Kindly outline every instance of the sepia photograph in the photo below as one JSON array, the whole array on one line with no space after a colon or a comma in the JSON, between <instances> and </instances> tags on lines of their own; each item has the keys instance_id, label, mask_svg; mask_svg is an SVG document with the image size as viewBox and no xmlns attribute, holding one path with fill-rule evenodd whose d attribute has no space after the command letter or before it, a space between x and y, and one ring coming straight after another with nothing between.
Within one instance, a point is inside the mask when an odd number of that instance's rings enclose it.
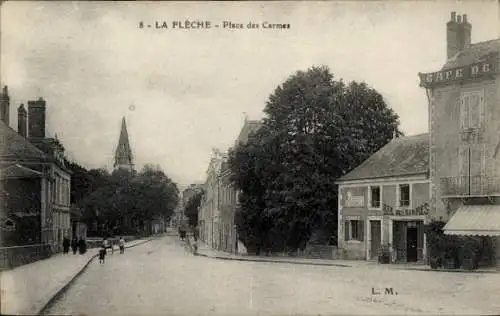
<instances>
[{"instance_id":1,"label":"sepia photograph","mask_svg":"<svg viewBox=\"0 0 500 316\"><path fill-rule=\"evenodd\" d=\"M0 1L0 315L290 316L371 315L500 315L500 4L499 0L186 1L11 1Z\"/></svg>"}]
</instances>

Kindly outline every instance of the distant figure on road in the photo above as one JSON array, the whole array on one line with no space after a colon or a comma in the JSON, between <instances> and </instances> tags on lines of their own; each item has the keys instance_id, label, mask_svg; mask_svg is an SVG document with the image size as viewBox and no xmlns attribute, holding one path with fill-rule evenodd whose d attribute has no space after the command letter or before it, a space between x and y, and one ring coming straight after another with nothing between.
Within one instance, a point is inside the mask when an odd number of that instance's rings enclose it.
<instances>
[{"instance_id":1,"label":"distant figure on road","mask_svg":"<svg viewBox=\"0 0 500 316\"><path fill-rule=\"evenodd\" d=\"M103 244L102 244L106 251L110 248L113 255L113 246L111 242L110 244L110 242L105 236L103 239Z\"/></svg>"},{"instance_id":2,"label":"distant figure on road","mask_svg":"<svg viewBox=\"0 0 500 316\"><path fill-rule=\"evenodd\" d=\"M120 237L119 242L120 254L123 254L124 252L125 241L124 241L123 237Z\"/></svg>"},{"instance_id":3,"label":"distant figure on road","mask_svg":"<svg viewBox=\"0 0 500 316\"><path fill-rule=\"evenodd\" d=\"M66 235L63 240L63 253L66 254L69 252L70 245L70 241L68 237Z\"/></svg>"},{"instance_id":4,"label":"distant figure on road","mask_svg":"<svg viewBox=\"0 0 500 316\"><path fill-rule=\"evenodd\" d=\"M73 251L74 256L77 252L78 248L78 239L75 235L71 243L71 247Z\"/></svg>"},{"instance_id":5,"label":"distant figure on road","mask_svg":"<svg viewBox=\"0 0 500 316\"><path fill-rule=\"evenodd\" d=\"M99 253L99 263L103 264L105 263L105 259L106 253L107 251L105 246L103 245L100 250Z\"/></svg>"}]
</instances>

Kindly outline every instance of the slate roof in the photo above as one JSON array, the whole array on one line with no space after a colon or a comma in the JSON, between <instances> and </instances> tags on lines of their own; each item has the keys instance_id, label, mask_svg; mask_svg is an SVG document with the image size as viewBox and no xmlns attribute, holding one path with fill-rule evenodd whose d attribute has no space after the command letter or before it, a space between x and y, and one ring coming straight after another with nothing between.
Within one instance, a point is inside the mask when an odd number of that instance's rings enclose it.
<instances>
[{"instance_id":1,"label":"slate roof","mask_svg":"<svg viewBox=\"0 0 500 316\"><path fill-rule=\"evenodd\" d=\"M500 51L500 38L491 40L472 44L471 44L466 48L455 56L449 59L445 65L443 66L442 70L459 67L465 66L471 64L480 62L495 54L498 54Z\"/></svg>"},{"instance_id":2,"label":"slate roof","mask_svg":"<svg viewBox=\"0 0 500 316\"><path fill-rule=\"evenodd\" d=\"M24 160L41 161L46 161L50 158L42 151L35 146L28 140L19 134L4 122L0 120L0 159L10 159L22 161Z\"/></svg>"},{"instance_id":3,"label":"slate roof","mask_svg":"<svg viewBox=\"0 0 500 316\"><path fill-rule=\"evenodd\" d=\"M400 176L409 175L424 174L428 172L429 168L429 133L400 137L392 140L378 151L371 156L360 165L348 173L336 181L347 181Z\"/></svg>"},{"instance_id":4,"label":"slate roof","mask_svg":"<svg viewBox=\"0 0 500 316\"><path fill-rule=\"evenodd\" d=\"M43 176L44 175L40 172L18 164L13 164L11 165L1 169L0 172L0 177L3 179L9 179L30 178L38 178Z\"/></svg>"}]
</instances>

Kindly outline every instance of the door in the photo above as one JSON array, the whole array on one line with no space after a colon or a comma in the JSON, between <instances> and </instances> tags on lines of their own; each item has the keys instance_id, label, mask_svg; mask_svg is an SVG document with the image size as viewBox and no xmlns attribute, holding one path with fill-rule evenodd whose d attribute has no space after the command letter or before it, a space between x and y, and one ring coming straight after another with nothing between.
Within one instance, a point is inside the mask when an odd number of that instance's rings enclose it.
<instances>
[{"instance_id":1,"label":"door","mask_svg":"<svg viewBox=\"0 0 500 316\"><path fill-rule=\"evenodd\" d=\"M408 227L407 228L407 262L416 262L418 259L418 250L417 246L418 232L417 227L410 226Z\"/></svg>"},{"instance_id":2,"label":"door","mask_svg":"<svg viewBox=\"0 0 500 316\"><path fill-rule=\"evenodd\" d=\"M370 221L371 235L371 259L377 259L378 255L378 252L381 245L381 221L376 220L374 221Z\"/></svg>"}]
</instances>

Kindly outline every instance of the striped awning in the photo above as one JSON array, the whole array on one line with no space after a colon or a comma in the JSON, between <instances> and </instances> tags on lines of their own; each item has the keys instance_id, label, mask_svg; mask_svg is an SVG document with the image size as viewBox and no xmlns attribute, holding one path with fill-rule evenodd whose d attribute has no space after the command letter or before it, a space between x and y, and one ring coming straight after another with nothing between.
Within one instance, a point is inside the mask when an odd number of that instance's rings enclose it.
<instances>
[{"instance_id":1,"label":"striped awning","mask_svg":"<svg viewBox=\"0 0 500 316\"><path fill-rule=\"evenodd\" d=\"M445 234L450 235L475 236L500 236L500 205L467 205L459 208L447 223L443 229Z\"/></svg>"}]
</instances>

